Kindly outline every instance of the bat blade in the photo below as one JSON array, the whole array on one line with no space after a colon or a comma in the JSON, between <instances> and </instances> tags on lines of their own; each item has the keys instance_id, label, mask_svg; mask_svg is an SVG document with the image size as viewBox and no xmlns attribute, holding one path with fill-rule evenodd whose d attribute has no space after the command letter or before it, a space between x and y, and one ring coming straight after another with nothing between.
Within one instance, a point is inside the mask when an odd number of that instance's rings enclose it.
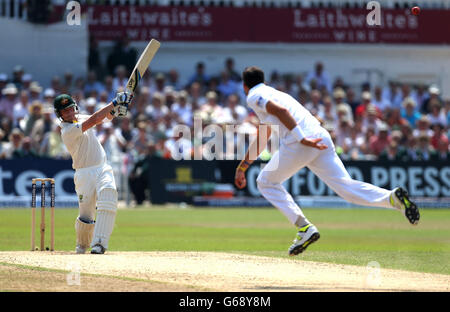
<instances>
[{"instance_id":1,"label":"bat blade","mask_svg":"<svg viewBox=\"0 0 450 312\"><path fill-rule=\"evenodd\" d=\"M158 50L160 46L160 42L154 39L152 39L147 46L141 55L135 66L131 75L128 80L126 88L127 88L128 92L133 93L142 77L145 73L150 63Z\"/></svg>"}]
</instances>

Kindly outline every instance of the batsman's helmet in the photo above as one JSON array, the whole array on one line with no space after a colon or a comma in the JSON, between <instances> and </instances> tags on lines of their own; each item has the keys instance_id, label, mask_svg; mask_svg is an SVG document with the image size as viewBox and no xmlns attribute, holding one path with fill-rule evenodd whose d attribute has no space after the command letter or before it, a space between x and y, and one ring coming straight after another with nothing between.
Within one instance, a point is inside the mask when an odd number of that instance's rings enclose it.
<instances>
[{"instance_id":1,"label":"batsman's helmet","mask_svg":"<svg viewBox=\"0 0 450 312\"><path fill-rule=\"evenodd\" d=\"M69 107L75 107L75 110L78 110L78 107L76 103L72 98L72 97L66 94L61 94L54 99L54 109L55 113L58 118L62 118L61 117L60 111Z\"/></svg>"}]
</instances>

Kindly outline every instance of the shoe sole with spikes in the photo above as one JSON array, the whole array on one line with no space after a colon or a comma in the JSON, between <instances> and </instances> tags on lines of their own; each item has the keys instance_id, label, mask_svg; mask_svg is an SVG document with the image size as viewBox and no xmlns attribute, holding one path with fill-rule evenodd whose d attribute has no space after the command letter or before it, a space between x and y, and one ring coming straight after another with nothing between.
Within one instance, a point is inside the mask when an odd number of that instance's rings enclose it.
<instances>
[{"instance_id":1,"label":"shoe sole with spikes","mask_svg":"<svg viewBox=\"0 0 450 312\"><path fill-rule=\"evenodd\" d=\"M419 210L416 204L409 199L407 191L402 188L398 188L395 192L396 197L400 200L404 207L404 214L408 220L412 225L416 225L418 224L420 219L420 215Z\"/></svg>"}]
</instances>

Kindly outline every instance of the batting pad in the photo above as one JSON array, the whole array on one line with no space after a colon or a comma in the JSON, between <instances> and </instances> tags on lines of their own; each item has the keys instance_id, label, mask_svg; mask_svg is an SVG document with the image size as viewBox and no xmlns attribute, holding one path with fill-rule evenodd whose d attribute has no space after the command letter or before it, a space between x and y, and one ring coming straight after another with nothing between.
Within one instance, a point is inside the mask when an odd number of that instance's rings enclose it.
<instances>
[{"instance_id":1,"label":"batting pad","mask_svg":"<svg viewBox=\"0 0 450 312\"><path fill-rule=\"evenodd\" d=\"M87 222L77 217L75 224L77 242L76 244L81 247L83 248L87 248L90 246L93 236L94 229L95 225L95 221L91 221Z\"/></svg>"},{"instance_id":2,"label":"batting pad","mask_svg":"<svg viewBox=\"0 0 450 312\"><path fill-rule=\"evenodd\" d=\"M97 215L94 232L94 237L90 247L92 247L97 244L101 244L107 250L110 236L113 230L117 208L118 196L116 189L107 188L100 191L97 202Z\"/></svg>"}]
</instances>

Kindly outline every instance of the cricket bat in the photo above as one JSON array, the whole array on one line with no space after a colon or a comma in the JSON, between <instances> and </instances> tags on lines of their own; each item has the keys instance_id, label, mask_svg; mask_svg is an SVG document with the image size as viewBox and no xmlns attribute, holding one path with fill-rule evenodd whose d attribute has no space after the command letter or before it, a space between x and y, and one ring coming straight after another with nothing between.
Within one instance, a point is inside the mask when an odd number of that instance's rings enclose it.
<instances>
[{"instance_id":1,"label":"cricket bat","mask_svg":"<svg viewBox=\"0 0 450 312\"><path fill-rule=\"evenodd\" d=\"M138 84L142 77L145 73L150 63L158 50L160 46L160 42L152 38L141 55L134 68L132 74L131 74L127 83L126 88L129 93L133 94Z\"/></svg>"}]
</instances>

